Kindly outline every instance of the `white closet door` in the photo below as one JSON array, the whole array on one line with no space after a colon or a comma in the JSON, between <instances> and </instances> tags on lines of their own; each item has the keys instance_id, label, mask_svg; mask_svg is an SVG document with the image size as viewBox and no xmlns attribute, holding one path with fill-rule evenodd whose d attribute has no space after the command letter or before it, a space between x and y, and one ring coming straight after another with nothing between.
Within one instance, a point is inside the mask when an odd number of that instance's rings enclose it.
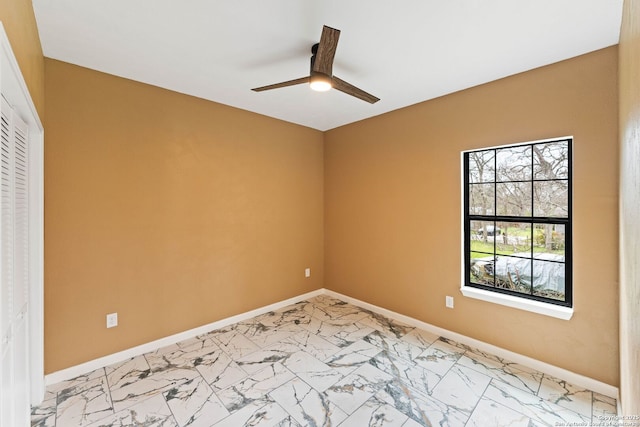
<instances>
[{"instance_id":1,"label":"white closet door","mask_svg":"<svg viewBox=\"0 0 640 427\"><path fill-rule=\"evenodd\" d=\"M29 303L29 220L28 143L28 128L26 124L14 111L12 117L14 133L14 204L13 209L14 219L13 226L14 250L14 305L15 315L13 320L15 332L14 345L14 375L15 407L14 422L15 426L30 425L29 379Z\"/></svg>"},{"instance_id":2,"label":"white closet door","mask_svg":"<svg viewBox=\"0 0 640 427\"><path fill-rule=\"evenodd\" d=\"M0 329L2 333L1 355L2 365L0 380L2 386L0 404L0 426L29 426L29 364L28 292L29 288L28 241L28 177L27 126L13 111L10 106L3 97L0 109L0 274L1 302Z\"/></svg>"},{"instance_id":3,"label":"white closet door","mask_svg":"<svg viewBox=\"0 0 640 427\"><path fill-rule=\"evenodd\" d=\"M18 316L27 314L29 297L29 228L28 160L29 156L27 143L28 139L28 127L21 118L14 113L13 117L14 139L14 264L15 308L18 312Z\"/></svg>"},{"instance_id":4,"label":"white closet door","mask_svg":"<svg viewBox=\"0 0 640 427\"><path fill-rule=\"evenodd\" d=\"M2 97L2 103L0 107L0 240L0 267L1 307L2 311L0 328L2 332L1 348L2 352L2 391L0 412L2 427L8 426L13 423L15 409L13 400L14 380L13 370L14 360L13 318L14 314L13 259L13 228L12 213L13 203L12 199L13 177L13 132L11 122L12 111L7 102Z\"/></svg>"}]
</instances>

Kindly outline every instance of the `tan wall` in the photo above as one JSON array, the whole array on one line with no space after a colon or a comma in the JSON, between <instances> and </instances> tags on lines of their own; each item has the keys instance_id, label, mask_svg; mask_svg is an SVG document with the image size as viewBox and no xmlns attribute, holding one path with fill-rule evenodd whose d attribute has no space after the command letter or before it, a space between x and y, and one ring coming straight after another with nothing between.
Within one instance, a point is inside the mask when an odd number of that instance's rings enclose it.
<instances>
[{"instance_id":1,"label":"tan wall","mask_svg":"<svg viewBox=\"0 0 640 427\"><path fill-rule=\"evenodd\" d=\"M625 0L619 52L620 84L620 212L620 353L621 401L624 415L640 415L640 248L638 244L640 240L640 154L640 0Z\"/></svg>"},{"instance_id":2,"label":"tan wall","mask_svg":"<svg viewBox=\"0 0 640 427\"><path fill-rule=\"evenodd\" d=\"M5 0L0 2L0 20L4 27L26 83L41 120L44 120L44 60L35 19L32 3L30 0Z\"/></svg>"},{"instance_id":3,"label":"tan wall","mask_svg":"<svg viewBox=\"0 0 640 427\"><path fill-rule=\"evenodd\" d=\"M618 307L617 258L618 254L617 199L617 47L613 47L487 84L326 132L325 139L325 287L450 330L508 349L613 385L618 385ZM574 316L569 322L463 297L460 292L461 260L461 150L556 137L574 134ZM445 295L455 296L455 309L445 309Z\"/></svg>"},{"instance_id":4,"label":"tan wall","mask_svg":"<svg viewBox=\"0 0 640 427\"><path fill-rule=\"evenodd\" d=\"M48 373L314 290L323 286L323 136L322 132L48 59L45 63L47 100L45 170L45 369ZM106 330L105 314L118 311L120 326ZM304 279L304 268L312 268L312 278Z\"/></svg>"}]
</instances>

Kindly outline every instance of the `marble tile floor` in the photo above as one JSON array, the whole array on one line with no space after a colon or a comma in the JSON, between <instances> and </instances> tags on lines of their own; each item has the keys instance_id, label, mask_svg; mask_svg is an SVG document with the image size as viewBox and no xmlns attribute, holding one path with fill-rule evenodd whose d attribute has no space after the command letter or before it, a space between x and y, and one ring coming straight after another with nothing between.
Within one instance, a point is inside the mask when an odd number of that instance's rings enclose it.
<instances>
[{"instance_id":1,"label":"marble tile floor","mask_svg":"<svg viewBox=\"0 0 640 427\"><path fill-rule=\"evenodd\" d=\"M32 409L32 426L52 427L117 426L209 426L221 427L258 426L479 426L523 426L528 427L596 424L600 417L616 414L615 400L475 349L389 319L365 309L323 295L134 358L48 387L45 402Z\"/></svg>"}]
</instances>

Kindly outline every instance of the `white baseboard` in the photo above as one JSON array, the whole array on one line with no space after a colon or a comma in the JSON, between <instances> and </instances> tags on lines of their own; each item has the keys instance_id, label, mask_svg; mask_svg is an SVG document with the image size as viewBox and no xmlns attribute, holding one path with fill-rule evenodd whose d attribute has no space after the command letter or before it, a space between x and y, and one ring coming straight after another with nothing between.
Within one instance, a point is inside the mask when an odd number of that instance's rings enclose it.
<instances>
[{"instance_id":1,"label":"white baseboard","mask_svg":"<svg viewBox=\"0 0 640 427\"><path fill-rule=\"evenodd\" d=\"M45 384L48 385L75 378L79 376L110 365L121 362L140 355L157 350L157 349L207 333L250 318L294 304L303 300L315 297L324 293L324 289L319 289L314 291L243 313L173 335L102 357L49 374L45 376Z\"/></svg>"},{"instance_id":2,"label":"white baseboard","mask_svg":"<svg viewBox=\"0 0 640 427\"><path fill-rule=\"evenodd\" d=\"M62 370L54 372L45 376L46 386L74 378L100 368L129 359L190 338L272 311L276 310L319 295L327 295L369 310L406 324L481 350L563 380L575 385L613 398L618 399L618 388L590 378L520 354L447 330L418 320L327 289L322 288L314 291L205 325L90 361Z\"/></svg>"},{"instance_id":3,"label":"white baseboard","mask_svg":"<svg viewBox=\"0 0 640 427\"><path fill-rule=\"evenodd\" d=\"M339 293L325 289L323 293L377 313L398 321L469 346L536 370L575 385L613 398L618 400L618 388L582 375L570 371L496 346L441 328L395 312L373 305Z\"/></svg>"}]
</instances>

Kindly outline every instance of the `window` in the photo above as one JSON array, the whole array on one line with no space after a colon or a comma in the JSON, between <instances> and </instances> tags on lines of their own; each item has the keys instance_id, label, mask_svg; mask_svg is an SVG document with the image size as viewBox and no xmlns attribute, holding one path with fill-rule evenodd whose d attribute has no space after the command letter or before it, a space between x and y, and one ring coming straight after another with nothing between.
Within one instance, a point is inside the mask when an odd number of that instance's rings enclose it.
<instances>
[{"instance_id":1,"label":"window","mask_svg":"<svg viewBox=\"0 0 640 427\"><path fill-rule=\"evenodd\" d=\"M572 307L571 188L571 160L572 138L558 139L472 151L463 153L464 183L464 287L470 287L504 295L567 307Z\"/></svg>"}]
</instances>

